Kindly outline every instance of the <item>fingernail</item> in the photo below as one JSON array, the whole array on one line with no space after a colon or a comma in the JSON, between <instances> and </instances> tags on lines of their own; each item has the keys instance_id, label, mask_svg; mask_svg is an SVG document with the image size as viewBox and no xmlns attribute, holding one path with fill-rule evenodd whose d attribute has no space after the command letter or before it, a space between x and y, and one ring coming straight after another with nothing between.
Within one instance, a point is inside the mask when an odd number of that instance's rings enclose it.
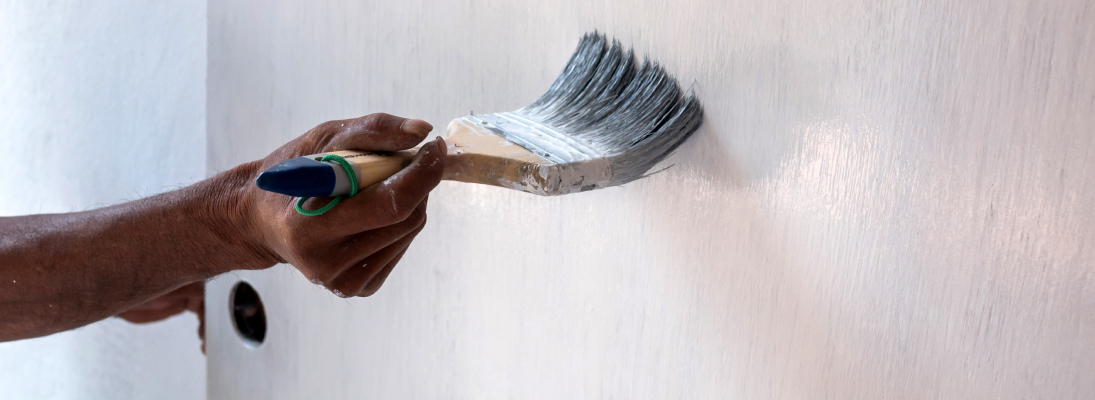
<instances>
[{"instance_id":1,"label":"fingernail","mask_svg":"<svg viewBox=\"0 0 1095 400\"><path fill-rule=\"evenodd\" d=\"M402 123L400 128L402 132L419 136L424 135L433 130L433 126L425 121L417 119L407 119Z\"/></svg>"}]
</instances>

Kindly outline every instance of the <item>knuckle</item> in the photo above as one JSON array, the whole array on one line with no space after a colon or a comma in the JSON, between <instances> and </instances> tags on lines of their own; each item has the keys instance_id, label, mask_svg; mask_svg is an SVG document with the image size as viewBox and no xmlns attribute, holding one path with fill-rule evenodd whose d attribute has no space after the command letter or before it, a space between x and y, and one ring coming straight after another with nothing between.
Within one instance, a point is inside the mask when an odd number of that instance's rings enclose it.
<instances>
[{"instance_id":1,"label":"knuckle","mask_svg":"<svg viewBox=\"0 0 1095 400\"><path fill-rule=\"evenodd\" d=\"M378 283L370 282L356 295L362 297L369 297L377 293L382 285L382 283L376 284Z\"/></svg>"},{"instance_id":2,"label":"knuckle","mask_svg":"<svg viewBox=\"0 0 1095 400\"><path fill-rule=\"evenodd\" d=\"M309 149L317 149L324 148L333 142L336 138L345 128L345 121L335 120L322 122L306 133L302 139L301 145Z\"/></svg>"},{"instance_id":3,"label":"knuckle","mask_svg":"<svg viewBox=\"0 0 1095 400\"><path fill-rule=\"evenodd\" d=\"M396 206L394 204L391 206L384 206L380 207L382 215L378 218L382 220L382 224L387 225L398 223L400 221L398 213L398 210L396 210Z\"/></svg>"},{"instance_id":4,"label":"knuckle","mask_svg":"<svg viewBox=\"0 0 1095 400\"><path fill-rule=\"evenodd\" d=\"M393 261L391 264L385 267L375 276L361 288L358 296L363 297L370 297L379 291L385 282L387 277L387 272L390 272L399 261Z\"/></svg>"},{"instance_id":5,"label":"knuckle","mask_svg":"<svg viewBox=\"0 0 1095 400\"><path fill-rule=\"evenodd\" d=\"M427 217L425 210L417 207L414 208L405 221L414 226L420 226L425 224Z\"/></svg>"},{"instance_id":6,"label":"knuckle","mask_svg":"<svg viewBox=\"0 0 1095 400\"><path fill-rule=\"evenodd\" d=\"M320 144L326 140L326 136L322 132L318 126L298 138L297 148L302 149L308 149L317 148Z\"/></svg>"},{"instance_id":7,"label":"knuckle","mask_svg":"<svg viewBox=\"0 0 1095 400\"><path fill-rule=\"evenodd\" d=\"M393 206L391 213L393 220L397 223L405 221L410 218L414 211L414 209L406 206L397 204Z\"/></svg>"},{"instance_id":8,"label":"knuckle","mask_svg":"<svg viewBox=\"0 0 1095 400\"><path fill-rule=\"evenodd\" d=\"M381 131L385 122L391 118L391 115L384 113L372 113L361 118L361 125L365 130L374 132Z\"/></svg>"},{"instance_id":9,"label":"knuckle","mask_svg":"<svg viewBox=\"0 0 1095 400\"><path fill-rule=\"evenodd\" d=\"M319 124L314 130L325 133L332 133L340 131L345 126L345 121L337 120L331 120Z\"/></svg>"},{"instance_id":10,"label":"knuckle","mask_svg":"<svg viewBox=\"0 0 1095 400\"><path fill-rule=\"evenodd\" d=\"M389 223L393 224L405 221L413 215L417 208L413 205L408 205L409 201L405 199L399 199L393 192L390 206L384 208Z\"/></svg>"}]
</instances>

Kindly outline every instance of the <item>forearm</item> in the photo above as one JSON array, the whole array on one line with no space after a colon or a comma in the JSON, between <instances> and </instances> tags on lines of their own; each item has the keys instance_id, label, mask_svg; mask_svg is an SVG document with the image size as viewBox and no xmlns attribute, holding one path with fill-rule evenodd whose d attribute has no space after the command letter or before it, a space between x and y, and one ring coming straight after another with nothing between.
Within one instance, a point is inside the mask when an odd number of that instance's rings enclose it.
<instances>
[{"instance_id":1,"label":"forearm","mask_svg":"<svg viewBox=\"0 0 1095 400\"><path fill-rule=\"evenodd\" d=\"M0 341L40 336L81 326L116 314L185 284L208 278L230 270L265 268L275 264L275 257L258 245L257 233L249 223L245 186L250 184L256 165L247 164L186 188L140 200L85 212L0 218Z\"/></svg>"},{"instance_id":2,"label":"forearm","mask_svg":"<svg viewBox=\"0 0 1095 400\"><path fill-rule=\"evenodd\" d=\"M433 129L427 122L374 113L366 117L323 123L256 162L245 164L189 187L141 200L80 213L0 218L0 341L40 336L77 327L123 312L176 288L232 270L266 268L280 262L290 262L308 278L343 296L369 296L377 291L425 222L426 197L442 178L445 168L446 145L440 138L421 147L411 164L391 177L339 202L337 207L320 217L297 215L292 198L258 189L253 183L259 172L293 157L347 149L390 153L415 147ZM312 199L303 206L313 209L330 199Z\"/></svg>"}]
</instances>

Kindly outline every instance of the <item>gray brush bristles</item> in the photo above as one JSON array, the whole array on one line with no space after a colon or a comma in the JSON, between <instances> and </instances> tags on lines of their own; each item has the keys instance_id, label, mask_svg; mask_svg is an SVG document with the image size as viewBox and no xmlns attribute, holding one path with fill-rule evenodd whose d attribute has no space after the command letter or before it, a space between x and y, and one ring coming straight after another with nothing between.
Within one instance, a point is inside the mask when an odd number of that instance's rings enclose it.
<instances>
[{"instance_id":1,"label":"gray brush bristles","mask_svg":"<svg viewBox=\"0 0 1095 400\"><path fill-rule=\"evenodd\" d=\"M646 59L638 67L632 49L625 50L617 40L609 43L604 35L594 32L584 36L564 70L548 91L532 104L514 113L547 126L598 151L609 162L611 176L606 186L620 185L642 177L650 169L669 155L701 126L704 111L693 93L685 96L676 80L655 62Z\"/></svg>"}]
</instances>

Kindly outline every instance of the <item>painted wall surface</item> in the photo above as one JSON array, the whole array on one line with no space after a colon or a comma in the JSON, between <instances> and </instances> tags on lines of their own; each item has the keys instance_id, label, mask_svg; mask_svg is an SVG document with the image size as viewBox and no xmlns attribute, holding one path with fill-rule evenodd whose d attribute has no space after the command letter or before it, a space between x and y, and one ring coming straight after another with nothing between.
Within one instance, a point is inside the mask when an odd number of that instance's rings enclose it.
<instances>
[{"instance_id":1,"label":"painted wall surface","mask_svg":"<svg viewBox=\"0 0 1095 400\"><path fill-rule=\"evenodd\" d=\"M583 32L599 29L656 58L702 98L708 112L704 127L666 163L674 168L628 186L549 199L486 186L443 183L429 200L430 222L380 292L368 299L341 299L309 283L289 266L219 277L209 291L209 398L639 398L798 399L831 398L1083 398L1095 393L1095 130L1095 5L1085 1L710 1L288 1L227 0L209 4L209 168L214 171L257 158L322 121L381 111L427 119L439 128L461 114L511 110L530 103L551 84ZM241 278L252 282L264 299L270 324L266 343L254 350L243 345L229 324L228 289Z\"/></svg>"},{"instance_id":2,"label":"painted wall surface","mask_svg":"<svg viewBox=\"0 0 1095 400\"><path fill-rule=\"evenodd\" d=\"M203 178L205 171L205 135L206 1L147 2L120 0L98 1L0 1L0 172L0 215L78 211L116 203L165 191ZM196 317L184 315L151 325L135 326L120 320L108 320L73 331L41 338L0 344L0 399L202 399L205 394L205 360L200 352Z\"/></svg>"}]
</instances>

